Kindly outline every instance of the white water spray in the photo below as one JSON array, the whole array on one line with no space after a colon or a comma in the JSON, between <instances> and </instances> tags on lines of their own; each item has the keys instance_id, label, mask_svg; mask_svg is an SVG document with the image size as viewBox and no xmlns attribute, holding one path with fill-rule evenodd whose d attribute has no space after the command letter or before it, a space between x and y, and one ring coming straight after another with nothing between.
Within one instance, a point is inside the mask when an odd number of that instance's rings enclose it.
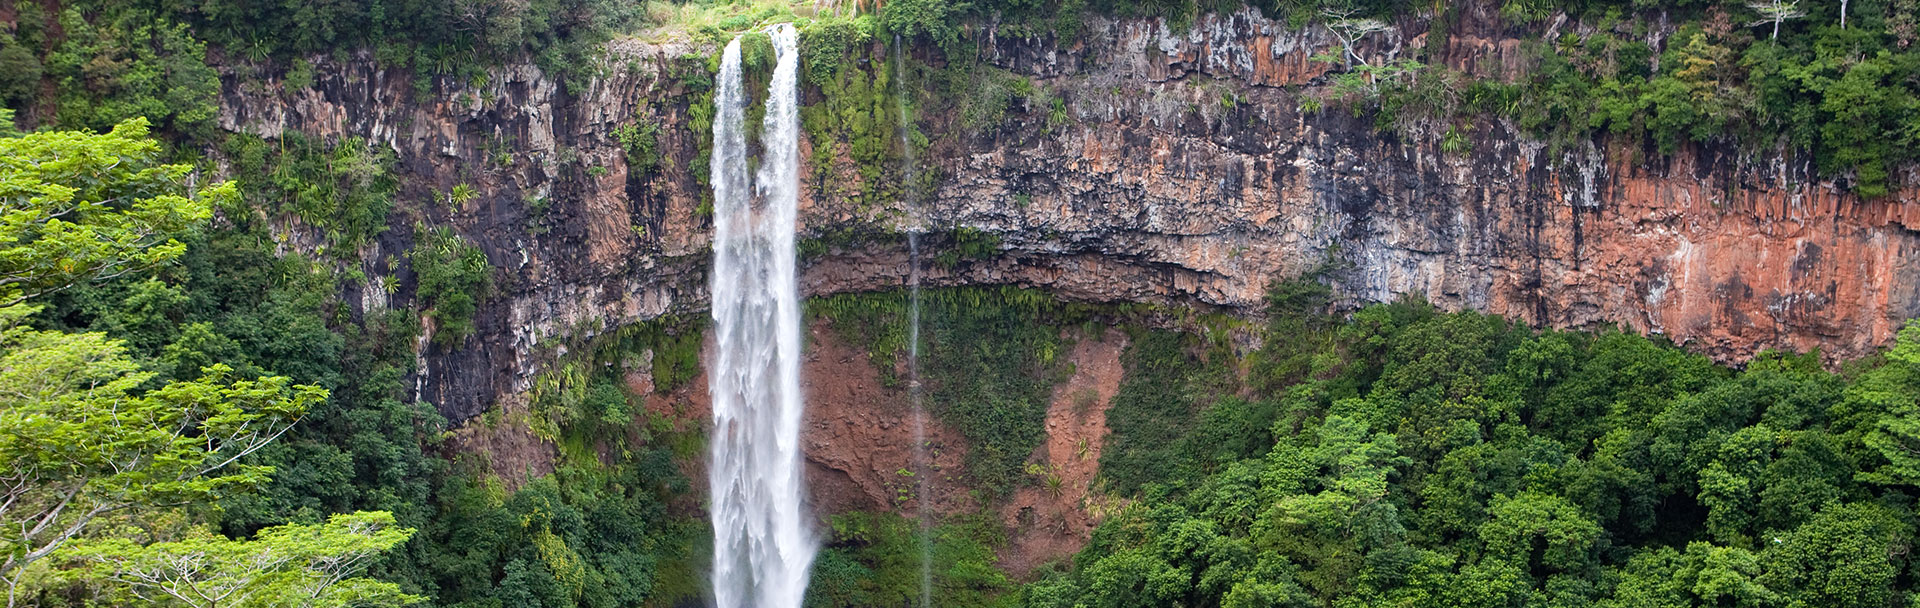
<instances>
[{"instance_id":1,"label":"white water spray","mask_svg":"<svg viewBox=\"0 0 1920 608\"><path fill-rule=\"evenodd\" d=\"M799 435L803 405L799 388L800 326L794 239L798 184L798 118L796 33L789 24L771 30L776 59L762 134L763 156L750 193L744 124L746 102L742 86L740 39L733 40L724 50L715 101L714 144L711 162L714 191L714 260L711 283L716 352L710 380L713 414L709 474L714 532L713 593L717 608L797 608L802 604L810 567L818 545L805 513Z\"/></svg>"}]
</instances>

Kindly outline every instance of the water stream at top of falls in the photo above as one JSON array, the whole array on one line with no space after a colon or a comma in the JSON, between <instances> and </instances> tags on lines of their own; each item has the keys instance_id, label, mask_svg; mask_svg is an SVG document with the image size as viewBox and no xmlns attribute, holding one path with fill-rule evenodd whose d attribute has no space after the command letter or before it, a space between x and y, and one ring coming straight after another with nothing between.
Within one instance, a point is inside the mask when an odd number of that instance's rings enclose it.
<instances>
[{"instance_id":1,"label":"water stream at top of falls","mask_svg":"<svg viewBox=\"0 0 1920 608\"><path fill-rule=\"evenodd\" d=\"M921 271L919 237L926 227L922 211L915 202L917 166L909 129L910 108L906 95L904 63L905 48L900 37L896 33L892 52L897 119L897 133L902 147L903 177L902 197L909 211L910 224L906 230L909 249L908 289L909 297L908 385L913 414L913 461L915 480L917 542L920 554L920 593L918 607L931 608L932 568L931 520L929 515L930 487L933 475L927 460L926 415L920 369L921 331Z\"/></svg>"},{"instance_id":2,"label":"water stream at top of falls","mask_svg":"<svg viewBox=\"0 0 1920 608\"><path fill-rule=\"evenodd\" d=\"M818 544L806 510L799 440L803 403L800 388L800 312L797 287L795 238L798 188L798 115L796 31L783 23L770 31L776 57L761 139L763 151L757 174L750 179L744 119L747 102L742 83L741 42L737 37L724 49L715 97L714 143L711 160L714 195L714 260L711 277L712 309L716 346L710 378L713 424L708 472L714 537L712 583L717 608L799 608Z\"/></svg>"}]
</instances>

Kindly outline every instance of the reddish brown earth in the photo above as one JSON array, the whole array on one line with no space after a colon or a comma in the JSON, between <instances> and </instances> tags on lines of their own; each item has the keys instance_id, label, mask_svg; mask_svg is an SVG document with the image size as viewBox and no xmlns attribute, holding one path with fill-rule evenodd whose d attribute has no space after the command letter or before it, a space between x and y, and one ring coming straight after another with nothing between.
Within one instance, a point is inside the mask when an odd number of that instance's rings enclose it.
<instances>
[{"instance_id":1,"label":"reddish brown earth","mask_svg":"<svg viewBox=\"0 0 1920 608\"><path fill-rule=\"evenodd\" d=\"M1047 437L1030 462L1043 463L1047 473L1035 475L1037 483L1022 486L998 509L1003 525L1010 531L1007 544L1000 549L1001 566L1016 576L1023 576L1038 566L1069 557L1083 547L1097 522L1087 508L1090 501L1106 500L1094 488L1101 452L1107 433L1106 412L1125 374L1119 357L1126 347L1126 334L1108 328L1098 337L1082 337L1066 359L1074 366L1074 375L1055 389L1046 416ZM1057 493L1052 478L1058 476Z\"/></svg>"},{"instance_id":2,"label":"reddish brown earth","mask_svg":"<svg viewBox=\"0 0 1920 608\"><path fill-rule=\"evenodd\" d=\"M816 513L827 514L855 511L893 511L910 514L919 510L916 476L906 474L915 471L914 440L915 415L907 391L883 386L879 373L866 352L846 344L822 322L809 328L802 382L807 404L801 439L806 460L808 488ZM964 474L965 445L958 433L928 416L925 429L930 474L928 509L932 515L945 515L974 509Z\"/></svg>"},{"instance_id":3,"label":"reddish brown earth","mask_svg":"<svg viewBox=\"0 0 1920 608\"><path fill-rule=\"evenodd\" d=\"M511 493L526 481L552 472L557 454L555 447L536 436L532 431L525 398L502 401L496 413L473 419L453 430L447 442L449 452L480 459L473 464L481 465Z\"/></svg>"}]
</instances>

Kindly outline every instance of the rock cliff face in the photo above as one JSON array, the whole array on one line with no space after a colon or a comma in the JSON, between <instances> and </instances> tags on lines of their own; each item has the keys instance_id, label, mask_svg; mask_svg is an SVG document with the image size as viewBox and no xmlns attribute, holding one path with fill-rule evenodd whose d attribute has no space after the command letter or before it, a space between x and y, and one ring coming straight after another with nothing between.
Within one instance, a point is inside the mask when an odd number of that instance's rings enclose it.
<instances>
[{"instance_id":1,"label":"rock cliff face","mask_svg":"<svg viewBox=\"0 0 1920 608\"><path fill-rule=\"evenodd\" d=\"M1002 125L974 132L935 118L922 125L934 144L922 164L942 177L921 205L930 227L973 227L998 236L998 254L930 271L936 284L1021 284L1084 300L1189 303L1256 313L1265 285L1335 259L1341 268L1328 277L1347 306L1420 294L1446 309L1476 309L1555 327L1619 326L1659 334L1727 361L1767 348L1812 349L1837 357L1868 353L1920 310L1920 229L1920 192L1905 190L1880 200L1863 201L1811 176L1805 159L1690 148L1670 158L1604 140L1557 152L1497 120L1476 126L1467 151L1442 151L1439 137L1402 139L1342 110L1300 111L1327 67L1307 59L1335 42L1324 30L1299 31L1247 12L1202 18L1187 32L1152 21L1091 21L1080 43L1000 38L985 48L983 60L1031 79L1067 110L1064 124L1044 107L1014 107ZM481 308L477 335L460 348L424 347L417 394L460 422L522 391L569 340L668 313L702 310L710 228L699 210L704 186L689 171L700 146L683 86L673 73L707 50L676 43L618 42L607 73L585 90L569 91L528 65L493 69L484 83L446 83L430 95L417 92L409 75L382 70L367 56L314 59L319 77L311 88L281 94L275 81L229 75L220 119L225 128L271 136L284 131L366 137L396 150L405 187L388 232L360 253L369 276L408 248L415 219L447 224L481 245L500 272L500 289ZM900 286L908 269L903 245L842 243L807 263L803 288L814 294ZM1487 5L1466 7L1440 52L1450 66L1497 74L1526 69L1517 44ZM902 210L865 208L819 182L802 184L802 228L813 237L852 223L886 224ZM660 125L660 166L633 172L609 132L639 113ZM1371 57L1391 57L1425 41L1424 24L1410 21L1364 46ZM432 203L457 184L472 184L481 196L457 208ZM321 237L310 228L287 224L290 246L318 246ZM376 288L355 296L369 309L389 305ZM412 297L405 270L397 300Z\"/></svg>"}]
</instances>

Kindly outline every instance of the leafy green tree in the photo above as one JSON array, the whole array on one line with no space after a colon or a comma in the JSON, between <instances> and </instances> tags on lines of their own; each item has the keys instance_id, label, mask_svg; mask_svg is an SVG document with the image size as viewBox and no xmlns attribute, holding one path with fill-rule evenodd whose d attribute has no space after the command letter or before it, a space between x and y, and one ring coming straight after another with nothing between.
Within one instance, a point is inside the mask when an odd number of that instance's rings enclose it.
<instances>
[{"instance_id":1,"label":"leafy green tree","mask_svg":"<svg viewBox=\"0 0 1920 608\"><path fill-rule=\"evenodd\" d=\"M1720 447L1720 457L1699 473L1700 503L1708 509L1707 528L1719 542L1739 546L1751 546L1749 534L1757 518L1760 485L1766 469L1771 462L1778 438L1775 431L1763 425L1755 425L1737 431Z\"/></svg>"},{"instance_id":2,"label":"leafy green tree","mask_svg":"<svg viewBox=\"0 0 1920 608\"><path fill-rule=\"evenodd\" d=\"M105 136L63 131L43 132L15 138L0 138L0 304L18 304L32 297L63 289L85 280L97 280L140 271L179 257L186 248L176 237L210 218L210 203L232 198L237 192L230 182L193 190L187 188L190 165L159 164L161 146L148 138L148 121L137 118L117 125Z\"/></svg>"},{"instance_id":3,"label":"leafy green tree","mask_svg":"<svg viewBox=\"0 0 1920 608\"><path fill-rule=\"evenodd\" d=\"M329 608L396 606L418 602L425 598L402 593L397 584L355 576L383 554L410 538L414 530L397 527L390 512L358 512L331 516L324 524L306 525L293 524L262 529L253 540L235 540L205 531L182 540L142 545L126 539L110 539L78 546L70 553L104 579L126 586L125 594L151 605L176 605L194 608Z\"/></svg>"},{"instance_id":4,"label":"leafy green tree","mask_svg":"<svg viewBox=\"0 0 1920 608\"><path fill-rule=\"evenodd\" d=\"M17 42L13 35L0 35L0 104L19 106L30 100L42 76L43 66L34 52L28 47ZM7 117L7 121L11 123L11 117Z\"/></svg>"},{"instance_id":5,"label":"leafy green tree","mask_svg":"<svg viewBox=\"0 0 1920 608\"><path fill-rule=\"evenodd\" d=\"M171 383L146 393L135 390L153 374L140 372L119 345L99 335L33 331L18 326L18 316L6 319L8 328L0 333L0 436L0 477L7 480L0 542L8 553L0 571L16 589L28 565L46 557L101 518L133 511L207 500L220 492L264 481L271 468L239 462L286 431L311 404L325 398L325 392L315 387L293 386L283 377L228 382L226 367L216 366L201 380ZM0 316L25 312L21 306L0 310Z\"/></svg>"},{"instance_id":6,"label":"leafy green tree","mask_svg":"<svg viewBox=\"0 0 1920 608\"><path fill-rule=\"evenodd\" d=\"M1337 597L1351 587L1352 579L1371 552L1401 549L1405 532L1395 505L1386 501L1396 467L1409 463L1399 452L1395 436L1385 433L1370 433L1367 423L1338 415L1329 417L1313 432L1312 439L1299 445L1281 444L1269 456L1264 491L1272 502L1253 524L1253 534L1262 546L1277 549L1306 568L1300 575L1302 582L1323 597Z\"/></svg>"},{"instance_id":7,"label":"leafy green tree","mask_svg":"<svg viewBox=\"0 0 1920 608\"><path fill-rule=\"evenodd\" d=\"M0 556L0 577L7 581L12 606L35 565L105 518L136 518L158 508L208 501L223 492L263 482L272 469L242 461L284 433L309 407L327 398L324 389L293 384L286 378L232 379L230 367L210 365L202 378L148 386L156 374L140 370L121 343L99 334L36 330L25 323L40 307L23 301L99 277L130 273L178 258L184 247L173 238L208 217L207 200L231 196L233 186L223 183L194 192L183 183L187 167L157 164L158 146L145 138L145 122L136 118L104 136L54 131L0 140Z\"/></svg>"},{"instance_id":8,"label":"leafy green tree","mask_svg":"<svg viewBox=\"0 0 1920 608\"><path fill-rule=\"evenodd\" d=\"M1766 549L1761 554L1763 572L1758 579L1759 583L1782 594L1785 605L1794 608L1836 606L1885 606L1902 593L1895 585L1904 567L1906 548L1911 541L1911 527L1889 509L1873 504L1854 503L1830 507L1805 524L1791 531L1765 540Z\"/></svg>"},{"instance_id":9,"label":"leafy green tree","mask_svg":"<svg viewBox=\"0 0 1920 608\"><path fill-rule=\"evenodd\" d=\"M1854 388L1856 396L1888 409L1890 414L1880 418L1863 442L1878 454L1887 464L1858 474L1859 480L1879 484L1920 485L1920 401L1914 400L1916 373L1920 368L1920 322L1910 322L1897 333L1896 342L1887 354L1889 363L1872 376L1863 378Z\"/></svg>"},{"instance_id":10,"label":"leafy green tree","mask_svg":"<svg viewBox=\"0 0 1920 608\"><path fill-rule=\"evenodd\" d=\"M1502 433L1509 436L1497 442L1475 444L1454 450L1446 455L1422 481L1419 491L1422 503L1414 513L1414 532L1424 538L1448 543L1472 537L1488 517L1487 508L1496 495L1513 495L1536 486L1547 486L1569 462L1569 457L1557 442L1537 436L1527 436L1510 427L1504 427Z\"/></svg>"},{"instance_id":11,"label":"leafy green tree","mask_svg":"<svg viewBox=\"0 0 1920 608\"><path fill-rule=\"evenodd\" d=\"M123 7L91 14L69 4L58 20L65 36L48 56L44 72L58 84L56 123L62 128L104 130L118 123L144 117L173 133L203 136L212 134L220 85L218 74L206 62L206 44L193 36L186 26L145 10Z\"/></svg>"},{"instance_id":12,"label":"leafy green tree","mask_svg":"<svg viewBox=\"0 0 1920 608\"><path fill-rule=\"evenodd\" d=\"M1604 608L1663 608L1673 606L1718 606L1732 608L1758 608L1777 605L1778 595L1757 581L1761 569L1759 557L1749 550L1694 542L1687 545L1683 553L1667 546L1636 554L1626 566L1613 596L1599 604Z\"/></svg>"},{"instance_id":13,"label":"leafy green tree","mask_svg":"<svg viewBox=\"0 0 1920 608\"><path fill-rule=\"evenodd\" d=\"M1488 557L1509 562L1534 570L1543 567L1555 571L1568 572L1590 565L1602 533L1600 527L1578 509L1574 504L1559 496L1530 491L1511 497L1497 498L1491 508L1489 521L1481 526L1478 534L1485 543Z\"/></svg>"},{"instance_id":14,"label":"leafy green tree","mask_svg":"<svg viewBox=\"0 0 1920 608\"><path fill-rule=\"evenodd\" d=\"M1021 595L1026 606L1182 605L1187 606L1455 607L1594 606L1625 608L1696 606L1786 607L1899 605L1910 597L1911 495L1919 434L1906 429L1920 402L1920 323L1906 330L1887 355L1830 374L1818 356L1762 352L1737 372L1677 348L1628 333L1527 335L1472 314L1443 315L1417 303L1395 303L1360 310L1314 353L1292 352L1314 343L1270 338L1268 347L1322 361L1331 374L1299 376L1293 386L1260 386L1158 436L1158 443L1198 442L1195 456L1204 479L1156 482L1150 466L1103 475L1141 474L1133 506L1101 523L1071 569L1045 576ZM1245 426L1270 415L1273 422L1267 434L1248 433ZM1273 445L1264 459L1245 457L1262 442ZM1256 414L1252 399L1275 409Z\"/></svg>"},{"instance_id":15,"label":"leafy green tree","mask_svg":"<svg viewBox=\"0 0 1920 608\"><path fill-rule=\"evenodd\" d=\"M1145 550L1130 550L1109 555L1090 565L1086 571L1087 591L1084 605L1101 608L1145 608L1174 605L1191 590L1191 573Z\"/></svg>"}]
</instances>

